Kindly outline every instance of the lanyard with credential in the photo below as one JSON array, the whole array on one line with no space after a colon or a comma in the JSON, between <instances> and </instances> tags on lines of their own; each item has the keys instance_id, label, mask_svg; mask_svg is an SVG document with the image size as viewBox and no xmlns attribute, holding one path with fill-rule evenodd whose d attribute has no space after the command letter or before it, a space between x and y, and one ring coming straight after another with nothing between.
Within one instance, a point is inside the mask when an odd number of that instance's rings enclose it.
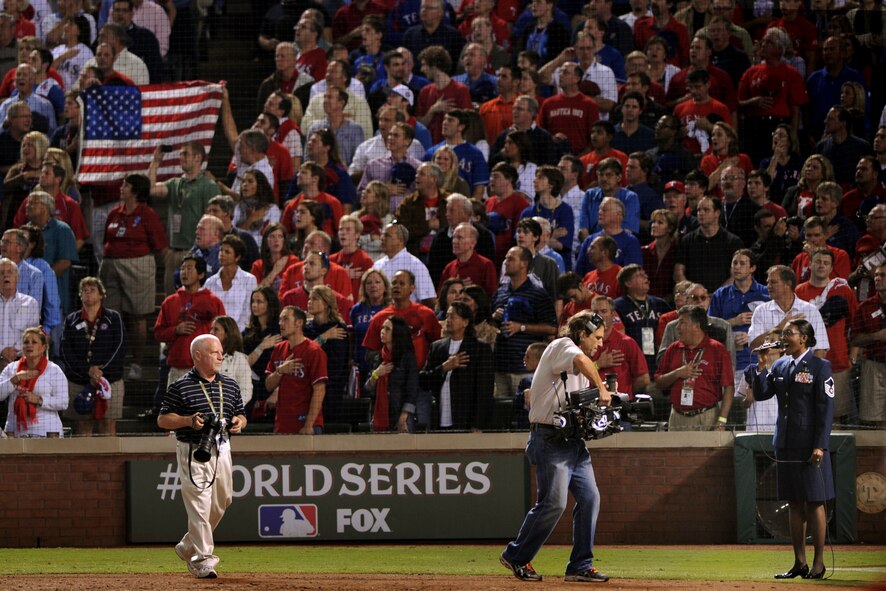
<instances>
[{"instance_id":1,"label":"lanyard with credential","mask_svg":"<svg viewBox=\"0 0 886 591\"><path fill-rule=\"evenodd\" d=\"M223 420L224 404L222 382L219 378L218 382L219 390L219 403L222 414L220 415L216 411L214 405L208 392L203 382L200 380L200 385L209 405L211 411L220 417L218 418Z\"/></svg>"}]
</instances>

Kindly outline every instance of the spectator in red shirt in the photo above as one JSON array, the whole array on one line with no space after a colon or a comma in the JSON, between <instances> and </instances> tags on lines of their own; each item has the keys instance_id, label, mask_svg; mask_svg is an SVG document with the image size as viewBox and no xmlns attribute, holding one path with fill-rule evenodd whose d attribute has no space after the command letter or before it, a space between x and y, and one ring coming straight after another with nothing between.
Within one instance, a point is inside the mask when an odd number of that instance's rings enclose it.
<instances>
[{"instance_id":1,"label":"spectator in red shirt","mask_svg":"<svg viewBox=\"0 0 886 591\"><path fill-rule=\"evenodd\" d=\"M726 349L723 345L707 336L708 318L702 306L683 306L678 313L678 330L679 340L672 343L666 350L656 372L655 383L657 388L668 393L672 406L668 423L669 432L684 429L710 429L721 430L725 427L734 396L734 380L733 365Z\"/></svg>"},{"instance_id":2,"label":"spectator in red shirt","mask_svg":"<svg viewBox=\"0 0 886 591\"><path fill-rule=\"evenodd\" d=\"M817 68L817 54L819 50L819 40L817 28L800 13L803 6L801 0L779 0L778 5L782 17L771 21L766 30L778 27L784 29L793 41L793 50L805 60L806 72L814 72Z\"/></svg>"},{"instance_id":3,"label":"spectator in red shirt","mask_svg":"<svg viewBox=\"0 0 886 591\"><path fill-rule=\"evenodd\" d=\"M598 294L614 298L621 296L621 288L617 277L622 268L614 262L618 252L618 244L611 236L602 235L595 238L588 249L582 256L586 256L595 268L584 276L582 281L589 289Z\"/></svg>"},{"instance_id":4,"label":"spectator in red shirt","mask_svg":"<svg viewBox=\"0 0 886 591\"><path fill-rule=\"evenodd\" d=\"M671 14L668 0L652 0L651 5L653 16L649 17L643 17L637 20L634 26L634 42L636 47L644 48L649 40L655 36L662 37L668 45L669 63L678 66L685 66L689 60L689 43L688 32L685 26L674 18Z\"/></svg>"},{"instance_id":5,"label":"spectator in red shirt","mask_svg":"<svg viewBox=\"0 0 886 591\"><path fill-rule=\"evenodd\" d=\"M295 27L294 41L299 50L296 59L297 69L310 76L316 81L325 79L327 63L326 52L317 45L323 32L323 27L318 21L303 15Z\"/></svg>"},{"instance_id":6,"label":"spectator in red shirt","mask_svg":"<svg viewBox=\"0 0 886 591\"><path fill-rule=\"evenodd\" d=\"M689 65L672 77L668 88L667 96L668 106L673 107L691 98L687 84L689 75L693 72L704 70L709 74L710 84L710 95L717 100L725 105L733 115L732 119L735 119L734 114L738 106L735 86L728 72L712 64L713 48L713 42L708 36L696 35L692 40L689 47Z\"/></svg>"},{"instance_id":7,"label":"spectator in red shirt","mask_svg":"<svg viewBox=\"0 0 886 591\"><path fill-rule=\"evenodd\" d=\"M469 90L464 84L453 81L449 73L452 69L452 58L445 48L441 46L430 46L421 51L419 58L422 74L428 78L431 83L422 88L419 94L415 114L419 121L427 127L431 133L434 146L443 141L442 130L443 115L456 108L467 109L473 108Z\"/></svg>"},{"instance_id":8,"label":"spectator in red shirt","mask_svg":"<svg viewBox=\"0 0 886 591\"><path fill-rule=\"evenodd\" d=\"M306 200L310 200L320 204L323 210L323 220L322 229L334 237L343 213L343 207L339 199L325 191L327 180L327 174L323 167L311 160L303 163L299 169L297 179L301 193L287 202L281 217L281 223L291 235L295 233L297 217L296 213L299 204Z\"/></svg>"},{"instance_id":9,"label":"spectator in red shirt","mask_svg":"<svg viewBox=\"0 0 886 591\"><path fill-rule=\"evenodd\" d=\"M453 253L456 258L446 265L440 278L441 282L451 278L460 278L465 281L467 285L478 285L491 297L496 292L498 285L496 270L492 261L478 254L475 250L479 237L478 231L469 222L460 224L454 230L452 239Z\"/></svg>"},{"instance_id":10,"label":"spectator in red shirt","mask_svg":"<svg viewBox=\"0 0 886 591\"><path fill-rule=\"evenodd\" d=\"M746 188L749 199L761 208L767 209L775 215L776 221L786 217L787 213L785 209L776 203L772 202L769 198L769 190L772 180L767 172L760 170L753 170L748 175Z\"/></svg>"},{"instance_id":11,"label":"spectator in red shirt","mask_svg":"<svg viewBox=\"0 0 886 591\"><path fill-rule=\"evenodd\" d=\"M795 289L796 295L801 299L811 303L818 308L826 327L830 347L826 357L831 363L835 385L834 419L845 419L856 414L849 381L850 368L847 332L849 322L855 314L858 302L854 292L845 280L831 277L835 260L834 253L826 248L820 248L812 254L811 272L809 281L799 284Z\"/></svg>"},{"instance_id":12,"label":"spectator in red shirt","mask_svg":"<svg viewBox=\"0 0 886 591\"><path fill-rule=\"evenodd\" d=\"M838 277L846 280L851 270L849 255L844 250L827 244L827 226L823 219L817 216L813 216L804 221L804 238L803 251L796 255L791 266L799 282L808 281L810 277L811 261L812 253L821 248L828 248L834 255L834 262L831 272L831 279Z\"/></svg>"},{"instance_id":13,"label":"spectator in red shirt","mask_svg":"<svg viewBox=\"0 0 886 591\"><path fill-rule=\"evenodd\" d=\"M340 251L330 256L330 261L336 263L346 270L351 280L353 296L355 300L359 294L361 280L364 272L373 267L373 260L367 253L358 246L358 241L363 231L363 224L358 216L349 214L340 218L338 237L341 247Z\"/></svg>"},{"instance_id":14,"label":"spectator in red shirt","mask_svg":"<svg viewBox=\"0 0 886 591\"><path fill-rule=\"evenodd\" d=\"M628 393L632 399L635 392L642 391L651 383L648 366L645 357L636 341L619 330L613 330L613 322L617 317L613 299L606 296L599 295L592 298L592 311L602 317L604 321L604 337L600 346L592 357L601 373L615 373L618 385L617 392Z\"/></svg>"},{"instance_id":15,"label":"spectator in red shirt","mask_svg":"<svg viewBox=\"0 0 886 591\"><path fill-rule=\"evenodd\" d=\"M328 271L323 282L351 302L353 302L351 282L347 271L337 264L330 260L328 264ZM293 264L283 272L279 292L281 300L286 292L300 286L304 278L303 273L304 260ZM305 240L304 249L305 254L312 252L320 252L329 255L333 241L330 236L321 230L315 230L309 234ZM346 313L343 317L347 317Z\"/></svg>"},{"instance_id":16,"label":"spectator in red shirt","mask_svg":"<svg viewBox=\"0 0 886 591\"><path fill-rule=\"evenodd\" d=\"M601 120L596 122L592 125L591 136L591 146L594 150L580 157L583 165L583 172L580 184L582 188L587 189L597 186L597 165L606 158L614 158L618 160L624 170L628 162L628 155L623 152L612 147L611 143L615 133L614 125L610 121ZM621 183L622 188L627 185L627 181L623 178Z\"/></svg>"},{"instance_id":17,"label":"spectator in red shirt","mask_svg":"<svg viewBox=\"0 0 886 591\"><path fill-rule=\"evenodd\" d=\"M857 357L856 362L860 359L862 369L859 402L859 419L864 424L882 428L886 427L886 402L881 385L886 378L886 319L886 264L882 264L873 268L873 276L875 293L860 304L852 319L850 346L862 348L863 355Z\"/></svg>"},{"instance_id":18,"label":"spectator in red shirt","mask_svg":"<svg viewBox=\"0 0 886 591\"><path fill-rule=\"evenodd\" d=\"M138 363L141 359L146 339L146 316L155 310L155 276L156 272L155 253L164 256L169 245L165 229L155 211L147 205L151 186L150 180L144 175L127 175L121 187L120 193L122 204L110 210L107 220L103 255L98 274L106 288L106 297L104 303L108 308L120 311L126 324L126 332L134 362L130 369L130 378L138 378L142 372Z\"/></svg>"},{"instance_id":19,"label":"spectator in red shirt","mask_svg":"<svg viewBox=\"0 0 886 591\"><path fill-rule=\"evenodd\" d=\"M310 293L314 286L327 285L327 275L330 269L330 260L326 253L319 251L308 251L304 260L299 266L302 276L300 281L295 281L295 286L284 293L281 298L281 304L285 306L289 305L296 306L302 309L307 309ZM351 303L347 297L334 289L332 288L341 318L349 318ZM350 291L351 285L349 280L345 285Z\"/></svg>"},{"instance_id":20,"label":"spectator in red shirt","mask_svg":"<svg viewBox=\"0 0 886 591\"><path fill-rule=\"evenodd\" d=\"M332 31L333 37L337 42L345 45L350 50L356 50L362 42L363 18L368 15L375 15L386 16L388 12L387 8L376 0L355 0L337 9L332 21Z\"/></svg>"},{"instance_id":21,"label":"spectator in red shirt","mask_svg":"<svg viewBox=\"0 0 886 591\"><path fill-rule=\"evenodd\" d=\"M687 83L690 99L682 102L674 108L674 115L680 118L683 125L687 131L687 135L683 142L683 146L693 154L706 153L710 143L710 134L713 129L713 124L718 121L723 121L731 125L733 124L733 115L725 104L710 95L711 78L707 70L693 70L687 77Z\"/></svg>"},{"instance_id":22,"label":"spectator in red shirt","mask_svg":"<svg viewBox=\"0 0 886 591\"><path fill-rule=\"evenodd\" d=\"M306 435L321 434L324 423L322 411L328 378L326 354L318 344L304 336L303 330L308 318L303 310L294 306L286 306L280 313L280 334L284 340L275 346L266 370L266 387L268 392L273 392L267 400L267 405L272 408L276 407L274 433L296 433Z\"/></svg>"},{"instance_id":23,"label":"spectator in red shirt","mask_svg":"<svg viewBox=\"0 0 886 591\"><path fill-rule=\"evenodd\" d=\"M789 47L790 39L782 28L767 29L761 42L762 62L753 66L742 75L738 88L739 105L745 115L745 126L754 132L744 134L745 150L756 162L769 155L772 134L780 123L789 123L796 134L799 126L800 108L809 101L803 78L798 71L784 61L784 56Z\"/></svg>"},{"instance_id":24,"label":"spectator in red shirt","mask_svg":"<svg viewBox=\"0 0 886 591\"><path fill-rule=\"evenodd\" d=\"M415 279L411 272L405 269L396 272L391 282L391 305L383 309L373 316L363 342L363 347L369 351L380 351L382 343L380 337L381 327L385 320L391 316L397 316L403 318L409 326L418 366L423 367L426 362L431 343L439 339L441 334L441 326L432 310L420 303L412 302L410 298L415 288Z\"/></svg>"},{"instance_id":25,"label":"spectator in red shirt","mask_svg":"<svg viewBox=\"0 0 886 591\"><path fill-rule=\"evenodd\" d=\"M495 244L496 264L500 264L507 252L514 244L516 227L522 213L531 204L524 193L515 191L514 187L519 179L518 174L514 167L506 163L499 163L494 166L490 175L490 196L485 202L486 211L490 218L489 228L495 235Z\"/></svg>"},{"instance_id":26,"label":"spectator in red shirt","mask_svg":"<svg viewBox=\"0 0 886 591\"><path fill-rule=\"evenodd\" d=\"M591 309L593 299L596 294L583 282L581 277L575 273L570 271L560 275L557 282L557 292L565 302L559 320L558 327L564 326L569 319L579 312Z\"/></svg>"},{"instance_id":27,"label":"spectator in red shirt","mask_svg":"<svg viewBox=\"0 0 886 591\"><path fill-rule=\"evenodd\" d=\"M583 72L577 63L566 63L559 69L559 82L562 92L547 99L541 107L538 117L538 125L547 130L561 145L568 142L568 151L578 155L583 154L591 142L591 132L593 124L600 118L600 111L594 101L580 92L579 87Z\"/></svg>"},{"instance_id":28,"label":"spectator in red shirt","mask_svg":"<svg viewBox=\"0 0 886 591\"><path fill-rule=\"evenodd\" d=\"M723 194L719 187L721 174L730 166L738 166L744 171L745 175L749 174L754 167L749 155L739 152L739 141L738 134L732 126L724 122L717 122L713 126L710 136L711 142L710 152L703 157L700 163L700 168L708 178L712 196L721 197Z\"/></svg>"},{"instance_id":29,"label":"spectator in red shirt","mask_svg":"<svg viewBox=\"0 0 886 591\"><path fill-rule=\"evenodd\" d=\"M207 289L200 287L206 276L206 263L203 258L189 254L184 257L180 270L180 281L183 286L164 300L154 326L154 335L156 340L168 345L166 362L169 368L168 383L172 384L193 366L190 351L190 345L194 338L202 334L209 334L213 318L225 315L224 306L220 299Z\"/></svg>"}]
</instances>

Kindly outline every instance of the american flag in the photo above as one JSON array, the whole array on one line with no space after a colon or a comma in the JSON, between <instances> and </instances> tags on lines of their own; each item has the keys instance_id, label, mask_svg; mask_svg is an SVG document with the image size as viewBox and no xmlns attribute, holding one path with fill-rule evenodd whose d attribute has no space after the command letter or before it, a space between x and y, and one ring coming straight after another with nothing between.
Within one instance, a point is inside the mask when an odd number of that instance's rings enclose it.
<instances>
[{"instance_id":1,"label":"american flag","mask_svg":"<svg viewBox=\"0 0 886 591\"><path fill-rule=\"evenodd\" d=\"M200 81L134 86L103 86L86 89L80 95L81 110L84 114L84 123L81 127L81 152L77 177L81 183L105 183L119 180L131 173L145 173L150 165L155 148L162 144L174 146L174 151L165 154L157 175L158 181L181 175L178 149L184 142L196 140L203 144L208 156L222 99L222 85Z\"/></svg>"}]
</instances>

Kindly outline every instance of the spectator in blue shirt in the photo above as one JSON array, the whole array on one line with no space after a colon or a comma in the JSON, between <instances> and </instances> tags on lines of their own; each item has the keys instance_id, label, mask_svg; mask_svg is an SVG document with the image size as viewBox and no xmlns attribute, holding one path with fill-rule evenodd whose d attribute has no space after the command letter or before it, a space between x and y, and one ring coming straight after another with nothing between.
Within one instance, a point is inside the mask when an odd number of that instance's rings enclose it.
<instances>
[{"instance_id":1,"label":"spectator in blue shirt","mask_svg":"<svg viewBox=\"0 0 886 591\"><path fill-rule=\"evenodd\" d=\"M45 247L42 258L51 266L56 275L63 314L67 314L69 310L70 276L70 268L73 263L79 262L75 239L73 232L68 224L53 218L53 214L55 205L54 200L50 195L42 191L35 191L28 196L27 214L29 221L42 231Z\"/></svg>"},{"instance_id":2,"label":"spectator in blue shirt","mask_svg":"<svg viewBox=\"0 0 886 591\"><path fill-rule=\"evenodd\" d=\"M475 146L465 141L463 134L468 122L469 115L467 111L462 109L453 109L444 115L442 129L443 141L427 150L424 157L424 161L431 161L436 151L444 145L449 145L458 157L459 174L468 183L472 191L472 197L482 200L489 180L489 171L487 163L481 151Z\"/></svg>"},{"instance_id":3,"label":"spectator in blue shirt","mask_svg":"<svg viewBox=\"0 0 886 591\"><path fill-rule=\"evenodd\" d=\"M767 287L754 280L757 258L751 249L740 249L734 253L731 263L731 276L732 282L717 289L711 297L708 312L709 316L720 318L729 322L732 327L736 354L735 370L736 380L740 379L745 368L756 360L749 348L748 333L753 312L759 304L770 299Z\"/></svg>"},{"instance_id":4,"label":"spectator in blue shirt","mask_svg":"<svg viewBox=\"0 0 886 591\"><path fill-rule=\"evenodd\" d=\"M642 251L639 241L635 235L624 228L625 207L621 201L608 196L599 207L600 230L588 236L582 243L579 249L579 253L587 253L594 239L599 236L610 236L618 246L617 254L613 262L623 267L632 264L643 266ZM595 268L587 256L579 256L576 262L576 273L583 276Z\"/></svg>"},{"instance_id":5,"label":"spectator in blue shirt","mask_svg":"<svg viewBox=\"0 0 886 591\"><path fill-rule=\"evenodd\" d=\"M496 397L511 399L521 379L528 371L523 362L526 350L532 342L543 342L556 334L557 323L553 300L546 290L536 286L529 278L529 266L533 258L532 252L527 248L516 246L510 249L504 259L505 275L510 279L497 290L492 302L493 318L499 325L500 331L497 337L494 352L494 367L496 376Z\"/></svg>"},{"instance_id":6,"label":"spectator in blue shirt","mask_svg":"<svg viewBox=\"0 0 886 591\"><path fill-rule=\"evenodd\" d=\"M636 234L640 229L640 203L638 195L634 192L620 187L623 172L621 163L615 158L605 158L597 166L598 186L587 190L582 200L579 228L579 239L584 239L590 234L600 230L601 225L598 219L598 211L604 199L610 197L618 199L625 207L623 222L624 228Z\"/></svg>"},{"instance_id":7,"label":"spectator in blue shirt","mask_svg":"<svg viewBox=\"0 0 886 591\"><path fill-rule=\"evenodd\" d=\"M453 80L465 85L469 88L472 102L482 104L498 96L498 81L497 76L490 74L485 71L488 55L486 49L478 43L470 43L464 50L462 57L462 63L466 72L453 76Z\"/></svg>"},{"instance_id":8,"label":"spectator in blue shirt","mask_svg":"<svg viewBox=\"0 0 886 591\"><path fill-rule=\"evenodd\" d=\"M570 205L558 198L564 182L564 175L556 166L544 165L537 169L535 176L535 203L521 212L521 218L537 217L545 219L550 225L546 236L542 226L542 239L540 253L549 256L557 262L561 273L571 269L571 254L574 229L574 214Z\"/></svg>"}]
</instances>

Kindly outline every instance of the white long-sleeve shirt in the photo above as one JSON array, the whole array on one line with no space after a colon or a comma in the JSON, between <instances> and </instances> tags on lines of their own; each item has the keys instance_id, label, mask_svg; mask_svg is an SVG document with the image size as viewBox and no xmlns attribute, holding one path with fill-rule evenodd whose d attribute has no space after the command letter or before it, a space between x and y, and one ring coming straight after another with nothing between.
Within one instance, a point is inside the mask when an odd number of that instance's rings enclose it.
<instances>
[{"instance_id":1,"label":"white long-sleeve shirt","mask_svg":"<svg viewBox=\"0 0 886 591\"><path fill-rule=\"evenodd\" d=\"M59 413L67 408L69 401L68 384L64 374L59 366L52 362L48 362L46 369L42 375L38 377L33 392L43 398L43 405L36 407L36 422L28 425L26 429L18 429L14 409L14 402L18 395L17 387L11 381L18 369L18 361L14 361L6 366L0 376L0 402L9 398L7 418L5 429L6 433L19 437L46 437L48 433L57 433L60 438L63 434L63 428Z\"/></svg>"}]
</instances>

